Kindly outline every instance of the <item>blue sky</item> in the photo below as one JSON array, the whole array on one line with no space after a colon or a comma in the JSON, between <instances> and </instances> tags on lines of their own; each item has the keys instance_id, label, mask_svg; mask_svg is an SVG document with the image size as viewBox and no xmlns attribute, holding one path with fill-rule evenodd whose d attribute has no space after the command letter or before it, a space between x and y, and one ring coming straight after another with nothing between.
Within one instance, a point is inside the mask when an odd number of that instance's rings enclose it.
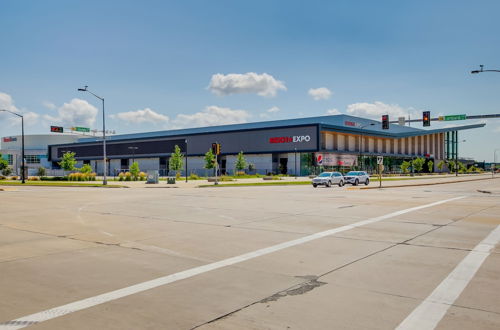
<instances>
[{"instance_id":1,"label":"blue sky","mask_svg":"<svg viewBox=\"0 0 500 330\"><path fill-rule=\"evenodd\" d=\"M488 68L500 69L500 1L184 1L4 1L0 5L0 106L24 113L27 119L27 133L45 133L51 124L101 127L100 103L90 95L75 91L84 85L106 99L107 127L125 133L228 123L313 116L337 112L378 117L388 112L393 118L402 112L420 116L422 110L430 110L434 114L477 114L500 113L500 74L490 73L471 75L469 71L483 64ZM461 155L483 160L492 160L494 148L500 148L500 120L489 120L485 129L461 133L460 139L467 139L460 149ZM20 130L13 118L0 114L0 136L17 134Z\"/></svg>"}]
</instances>

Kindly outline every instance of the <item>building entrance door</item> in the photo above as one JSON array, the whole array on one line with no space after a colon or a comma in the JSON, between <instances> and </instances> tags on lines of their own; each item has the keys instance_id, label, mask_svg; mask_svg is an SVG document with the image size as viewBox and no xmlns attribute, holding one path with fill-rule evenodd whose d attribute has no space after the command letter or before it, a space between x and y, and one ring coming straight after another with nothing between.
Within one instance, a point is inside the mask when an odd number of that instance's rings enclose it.
<instances>
[{"instance_id":1,"label":"building entrance door","mask_svg":"<svg viewBox=\"0 0 500 330\"><path fill-rule=\"evenodd\" d=\"M279 174L287 174L288 170L287 163L288 165L288 158L280 158L279 161L279 166L278 171L279 169Z\"/></svg>"}]
</instances>

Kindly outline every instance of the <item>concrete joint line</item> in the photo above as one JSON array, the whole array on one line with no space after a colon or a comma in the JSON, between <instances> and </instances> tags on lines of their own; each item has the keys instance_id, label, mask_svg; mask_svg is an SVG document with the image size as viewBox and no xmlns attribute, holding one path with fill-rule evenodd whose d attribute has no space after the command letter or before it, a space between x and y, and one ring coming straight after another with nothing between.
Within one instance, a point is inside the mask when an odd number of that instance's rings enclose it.
<instances>
[{"instance_id":1,"label":"concrete joint line","mask_svg":"<svg viewBox=\"0 0 500 330\"><path fill-rule=\"evenodd\" d=\"M413 311L396 329L399 330L428 330L435 329L438 324L445 315L449 308L456 300L460 295L494 248L500 241L500 225L490 232L488 236L471 250L468 254L455 268L435 289L422 303L416 307Z\"/></svg>"},{"instance_id":2,"label":"concrete joint line","mask_svg":"<svg viewBox=\"0 0 500 330\"><path fill-rule=\"evenodd\" d=\"M320 232L265 248L190 269L133 285L128 287L105 293L29 315L0 324L0 330L8 330L19 329L68 314L79 311L98 305L152 289L211 271L236 264L288 248L346 231L415 211L435 206L467 197L465 196L461 196L431 203L394 212L384 215L357 222L349 225L343 226Z\"/></svg>"}]
</instances>

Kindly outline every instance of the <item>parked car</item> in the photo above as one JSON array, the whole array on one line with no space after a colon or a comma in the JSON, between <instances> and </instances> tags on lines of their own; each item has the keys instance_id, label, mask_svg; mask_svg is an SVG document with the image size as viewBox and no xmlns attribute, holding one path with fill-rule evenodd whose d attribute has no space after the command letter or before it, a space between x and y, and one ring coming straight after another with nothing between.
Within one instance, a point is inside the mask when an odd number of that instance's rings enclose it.
<instances>
[{"instance_id":1,"label":"parked car","mask_svg":"<svg viewBox=\"0 0 500 330\"><path fill-rule=\"evenodd\" d=\"M345 183L349 183L355 186L356 186L361 183L363 183L368 186L370 179L368 173L363 171L349 171L344 177Z\"/></svg>"},{"instance_id":2,"label":"parked car","mask_svg":"<svg viewBox=\"0 0 500 330\"><path fill-rule=\"evenodd\" d=\"M337 184L341 188L344 184L344 179L343 175L339 172L323 172L320 174L312 179L312 184L315 188L319 185L326 185L324 186L329 187L333 184Z\"/></svg>"}]
</instances>

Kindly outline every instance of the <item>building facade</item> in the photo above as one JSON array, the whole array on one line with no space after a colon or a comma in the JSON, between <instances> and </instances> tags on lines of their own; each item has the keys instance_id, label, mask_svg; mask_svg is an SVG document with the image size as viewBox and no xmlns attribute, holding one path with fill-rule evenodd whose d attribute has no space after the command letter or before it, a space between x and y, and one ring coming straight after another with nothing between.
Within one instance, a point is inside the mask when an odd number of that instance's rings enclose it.
<instances>
[{"instance_id":1,"label":"building facade","mask_svg":"<svg viewBox=\"0 0 500 330\"><path fill-rule=\"evenodd\" d=\"M54 144L71 143L76 143L81 136L66 134L41 134L37 135L25 135L25 163L28 170L28 175L35 175L39 167L43 167L48 169L52 168L52 162L48 160L48 145ZM22 162L22 135L17 136L12 136L2 137L0 147L0 153L12 168L15 175L20 175Z\"/></svg>"},{"instance_id":2,"label":"building facade","mask_svg":"<svg viewBox=\"0 0 500 330\"><path fill-rule=\"evenodd\" d=\"M164 131L111 136L107 141L107 159L108 172L112 175L127 170L133 161L137 161L142 171L159 170L161 175L167 175L169 159L176 145L180 147L183 154L187 156L187 166L188 174L206 175L211 173L204 169L204 155L215 142L221 144L221 155L217 158L221 173L233 173L238 153L243 150L247 162L255 172L305 175L321 169L342 169L361 168L369 170L374 168L373 159L377 156L385 156L387 169L395 168L403 160L418 157L425 157L437 164L440 160L451 158L450 143L458 153L458 131L482 127L484 124L471 125L442 129L424 130L406 126L391 125L389 130L382 130L380 122L363 118L344 115L337 115L264 122ZM90 164L98 174L103 172L102 140L95 138L84 138L75 143L50 145L48 150L49 160L55 166L65 152L75 152L79 165ZM453 132L454 140L450 140L448 132Z\"/></svg>"}]
</instances>

